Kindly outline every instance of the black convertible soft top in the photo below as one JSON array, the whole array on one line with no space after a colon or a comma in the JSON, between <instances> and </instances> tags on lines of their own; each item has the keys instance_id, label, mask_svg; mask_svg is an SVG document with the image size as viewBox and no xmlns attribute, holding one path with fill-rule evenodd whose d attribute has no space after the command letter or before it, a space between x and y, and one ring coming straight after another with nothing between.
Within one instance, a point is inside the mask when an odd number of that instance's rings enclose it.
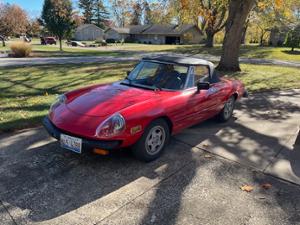
<instances>
[{"instance_id":1,"label":"black convertible soft top","mask_svg":"<svg viewBox=\"0 0 300 225\"><path fill-rule=\"evenodd\" d=\"M198 58L193 57L179 56L161 55L159 56L153 56L145 57L141 60L157 61L159 62L172 63L186 65L190 66L203 65L209 66L211 73L211 75L214 71L214 67L213 63L209 62L209 61Z\"/></svg>"},{"instance_id":2,"label":"black convertible soft top","mask_svg":"<svg viewBox=\"0 0 300 225\"><path fill-rule=\"evenodd\" d=\"M178 64L191 65L207 65L211 63L209 61L198 58L192 57L180 56L176 56L162 55L160 56L154 56L144 57L143 60L150 60L166 62L174 63Z\"/></svg>"}]
</instances>

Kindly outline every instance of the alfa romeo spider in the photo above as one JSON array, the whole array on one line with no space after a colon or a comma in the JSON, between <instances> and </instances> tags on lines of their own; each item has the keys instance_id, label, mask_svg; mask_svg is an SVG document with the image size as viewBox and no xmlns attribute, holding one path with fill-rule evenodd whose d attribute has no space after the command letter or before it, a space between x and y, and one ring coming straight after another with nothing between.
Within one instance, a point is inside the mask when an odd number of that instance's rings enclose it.
<instances>
[{"instance_id":1,"label":"alfa romeo spider","mask_svg":"<svg viewBox=\"0 0 300 225\"><path fill-rule=\"evenodd\" d=\"M88 151L104 155L117 149L131 147L133 153L138 159L149 162L156 159L161 155L171 136L191 126L213 117L223 122L228 121L232 116L236 101L247 94L243 84L239 80L226 79L218 76L211 62L197 58L172 56L144 57L127 75L125 79L114 83L94 85L71 91L61 95L57 99L51 106L49 113L43 120L44 126L50 135L59 140L62 147L77 153Z\"/></svg>"}]
</instances>

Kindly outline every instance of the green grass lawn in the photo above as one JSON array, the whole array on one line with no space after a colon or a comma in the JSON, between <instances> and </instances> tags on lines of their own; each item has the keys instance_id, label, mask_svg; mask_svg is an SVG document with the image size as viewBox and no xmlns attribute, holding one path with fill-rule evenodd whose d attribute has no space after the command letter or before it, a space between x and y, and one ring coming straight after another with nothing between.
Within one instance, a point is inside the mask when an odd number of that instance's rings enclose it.
<instances>
[{"instance_id":1,"label":"green grass lawn","mask_svg":"<svg viewBox=\"0 0 300 225\"><path fill-rule=\"evenodd\" d=\"M43 116L47 114L50 105L55 99L56 95L87 85L97 83L106 83L118 80L125 77L126 71L132 69L132 63L114 63L82 65L59 65L30 67L10 68L0 69L0 132L14 130L39 125Z\"/></svg>"},{"instance_id":2,"label":"green grass lawn","mask_svg":"<svg viewBox=\"0 0 300 225\"><path fill-rule=\"evenodd\" d=\"M296 49L296 51L292 52L291 53L290 48L282 47L262 47L255 45L243 45L245 46L241 46L240 55L240 57L251 58L274 59L292 61L300 61L300 49ZM209 54L217 56L221 56L222 50L222 46L218 45L213 48L208 48L200 45L196 46L195 45L191 46L179 46L175 49L169 51L180 53L197 54Z\"/></svg>"},{"instance_id":3,"label":"green grass lawn","mask_svg":"<svg viewBox=\"0 0 300 225\"><path fill-rule=\"evenodd\" d=\"M32 47L33 51L31 57L47 57L70 56L128 56L138 52L170 52L192 54L209 54L213 55L220 56L222 51L222 45L217 45L213 48L207 48L202 45L160 45L138 44L129 44L127 43L123 45L119 44L110 44L105 47L91 48L87 48L69 47L64 44L64 51L60 53L58 45L54 46L43 46L39 44L39 40L34 39L32 43ZM280 47L262 47L255 45L245 45L241 47L241 57L252 58L275 59L285 60L290 61L300 61L300 49L295 49L297 50L291 53L290 48ZM9 51L9 44L4 48L0 46L0 51Z\"/></svg>"},{"instance_id":4,"label":"green grass lawn","mask_svg":"<svg viewBox=\"0 0 300 225\"><path fill-rule=\"evenodd\" d=\"M82 48L74 47L63 45L63 52L59 51L59 46L57 45L46 45L48 46L38 44L33 42L32 47L32 52L29 57L64 57L85 56L121 56L126 54L116 50L112 50L108 49L111 47L88 48ZM9 44L8 44L4 47L0 46L0 53L1 51L5 52L9 52Z\"/></svg>"},{"instance_id":5,"label":"green grass lawn","mask_svg":"<svg viewBox=\"0 0 300 225\"><path fill-rule=\"evenodd\" d=\"M47 113L50 105L54 100L56 95L60 94L73 89L95 83L105 83L119 80L125 77L126 72L132 68L133 62L121 63L90 64L72 65L56 65L46 66L1 68L0 73L0 132L5 132L40 125L42 119ZM292 68L272 66L250 65L242 65L242 72L229 74L229 76L243 81L250 92L256 91L277 89L300 88L300 70L297 68Z\"/></svg>"},{"instance_id":6,"label":"green grass lawn","mask_svg":"<svg viewBox=\"0 0 300 225\"><path fill-rule=\"evenodd\" d=\"M232 78L241 80L244 84L249 92L265 91L272 90L282 90L287 89L300 88L300 72L299 68L284 67L276 66L262 65L258 65L242 64L241 67L242 71L228 74L227 76Z\"/></svg>"}]
</instances>

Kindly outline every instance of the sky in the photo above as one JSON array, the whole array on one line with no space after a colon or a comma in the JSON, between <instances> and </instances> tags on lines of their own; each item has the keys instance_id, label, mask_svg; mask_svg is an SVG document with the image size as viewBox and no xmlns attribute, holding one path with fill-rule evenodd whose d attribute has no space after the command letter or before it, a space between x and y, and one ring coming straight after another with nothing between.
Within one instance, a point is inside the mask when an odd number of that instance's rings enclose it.
<instances>
[{"instance_id":1,"label":"sky","mask_svg":"<svg viewBox=\"0 0 300 225\"><path fill-rule=\"evenodd\" d=\"M19 5L20 6L28 12L28 14L31 18L35 18L40 16L42 9L44 0L0 0L0 2L4 3L15 4ZM75 8L77 8L77 0L72 0L74 9ZM104 0L104 4L106 5L108 4L108 0Z\"/></svg>"}]
</instances>

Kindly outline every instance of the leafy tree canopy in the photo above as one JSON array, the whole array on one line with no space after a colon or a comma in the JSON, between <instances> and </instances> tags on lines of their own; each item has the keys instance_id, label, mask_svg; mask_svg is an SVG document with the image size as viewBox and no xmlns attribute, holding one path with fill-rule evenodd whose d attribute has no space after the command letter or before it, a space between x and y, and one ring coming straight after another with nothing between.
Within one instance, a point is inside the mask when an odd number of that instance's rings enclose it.
<instances>
[{"instance_id":1,"label":"leafy tree canopy","mask_svg":"<svg viewBox=\"0 0 300 225\"><path fill-rule=\"evenodd\" d=\"M288 32L286 36L285 45L288 47L292 48L291 51L294 51L295 48L299 48L300 46L300 24L293 29Z\"/></svg>"},{"instance_id":2,"label":"leafy tree canopy","mask_svg":"<svg viewBox=\"0 0 300 225\"><path fill-rule=\"evenodd\" d=\"M74 28L74 23L72 15L72 4L70 0L45 0L42 12L42 18L47 29L53 34L59 38L60 44L60 50L62 50L62 39L70 36L72 31Z\"/></svg>"}]
</instances>

